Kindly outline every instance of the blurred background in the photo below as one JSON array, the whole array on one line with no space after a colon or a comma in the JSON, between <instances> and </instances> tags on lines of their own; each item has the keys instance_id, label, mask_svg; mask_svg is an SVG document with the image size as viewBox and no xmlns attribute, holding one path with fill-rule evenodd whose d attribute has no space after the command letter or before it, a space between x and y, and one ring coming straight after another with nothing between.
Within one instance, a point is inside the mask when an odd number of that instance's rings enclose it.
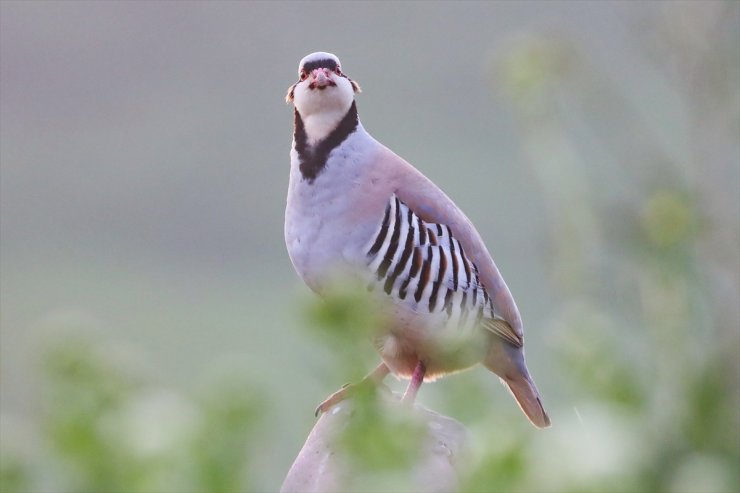
<instances>
[{"instance_id":1,"label":"blurred background","mask_svg":"<svg viewBox=\"0 0 740 493\"><path fill-rule=\"evenodd\" d=\"M204 2L4 2L0 3L0 272L0 489L4 492L39 491L276 491L314 422L313 407L350 378L346 360L376 363L370 343L360 340L332 345L316 331L315 299L294 273L285 250L282 233L293 110L282 101L304 54L319 50L337 53L347 73L364 87L357 104L366 129L440 185L477 225L517 300L526 325L528 361L554 425L542 432L529 425L496 377L480 367L423 387L418 402L461 421L471 430L472 453L466 464L465 489L472 491L628 491L727 492L740 490L740 71L740 5L736 2L476 2L472 3Z\"/></svg>"}]
</instances>

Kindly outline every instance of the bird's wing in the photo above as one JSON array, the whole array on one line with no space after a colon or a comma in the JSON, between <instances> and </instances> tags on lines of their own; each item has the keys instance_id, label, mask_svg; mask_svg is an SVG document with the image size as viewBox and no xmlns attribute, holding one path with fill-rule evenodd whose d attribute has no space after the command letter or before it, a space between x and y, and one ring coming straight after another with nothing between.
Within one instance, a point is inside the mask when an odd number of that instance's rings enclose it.
<instances>
[{"instance_id":1,"label":"bird's wing","mask_svg":"<svg viewBox=\"0 0 740 493\"><path fill-rule=\"evenodd\" d=\"M518 308L505 282L479 234L469 219L444 192L411 165L388 149L384 147L376 159L375 170L378 175L386 178L393 194L424 222L449 228L450 235L460 244L467 257L478 271L480 281L488 295L497 315L507 323L493 321L488 329L507 340L518 341L520 346L523 338L523 328Z\"/></svg>"},{"instance_id":2,"label":"bird's wing","mask_svg":"<svg viewBox=\"0 0 740 493\"><path fill-rule=\"evenodd\" d=\"M418 313L426 313L443 319L446 325L456 326L461 330L479 327L486 329L517 347L522 346L522 340L505 320L498 318L491 300L480 279L478 267L467 255L464 248L446 224L426 222L393 193L387 203L383 217L365 250L366 263L373 276L371 286L381 286L385 293Z\"/></svg>"}]
</instances>

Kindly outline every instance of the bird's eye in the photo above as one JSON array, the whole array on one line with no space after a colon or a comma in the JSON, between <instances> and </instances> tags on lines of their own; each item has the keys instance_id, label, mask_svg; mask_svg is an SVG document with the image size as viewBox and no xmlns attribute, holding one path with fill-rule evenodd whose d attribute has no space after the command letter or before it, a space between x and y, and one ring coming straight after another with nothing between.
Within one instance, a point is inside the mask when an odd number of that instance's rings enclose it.
<instances>
[{"instance_id":1,"label":"bird's eye","mask_svg":"<svg viewBox=\"0 0 740 493\"><path fill-rule=\"evenodd\" d=\"M338 75L342 75L342 74L341 70L339 66L337 66L334 71Z\"/></svg>"},{"instance_id":2,"label":"bird's eye","mask_svg":"<svg viewBox=\"0 0 740 493\"><path fill-rule=\"evenodd\" d=\"M306 80L307 76L307 72L305 70L301 70L300 72L300 76L299 76L301 81L302 81Z\"/></svg>"}]
</instances>

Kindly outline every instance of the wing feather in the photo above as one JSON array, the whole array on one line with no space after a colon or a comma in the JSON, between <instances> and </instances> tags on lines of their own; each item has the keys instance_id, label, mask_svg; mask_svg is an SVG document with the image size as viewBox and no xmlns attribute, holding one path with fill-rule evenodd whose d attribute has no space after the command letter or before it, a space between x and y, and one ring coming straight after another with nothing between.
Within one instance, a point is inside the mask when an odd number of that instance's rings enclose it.
<instances>
[{"instance_id":1,"label":"wing feather","mask_svg":"<svg viewBox=\"0 0 740 493\"><path fill-rule=\"evenodd\" d=\"M385 154L379 157L378 166L385 169L392 178L393 192L425 222L443 225L449 228L453 237L458 241L467 258L478 267L481 281L497 314L505 320L519 339L523 339L523 329L520 314L510 291L478 232L467 217L442 190L412 166L389 150L385 149ZM462 267L469 276L469 265L463 265Z\"/></svg>"},{"instance_id":2,"label":"wing feather","mask_svg":"<svg viewBox=\"0 0 740 493\"><path fill-rule=\"evenodd\" d=\"M503 339L517 347L523 347L523 342L522 338L518 336L507 322L501 319L484 318L481 323L482 327L499 337Z\"/></svg>"},{"instance_id":3,"label":"wing feather","mask_svg":"<svg viewBox=\"0 0 740 493\"><path fill-rule=\"evenodd\" d=\"M384 216L366 249L367 265L373 278L371 284L382 285L384 291L401 303L408 305L415 311L441 316L447 323L460 329L481 327L517 347L522 347L522 339L507 321L497 318L486 288L480 281L478 266L468 258L462 245L456 238L451 227L447 224L433 223L423 220L394 193L389 199Z\"/></svg>"}]
</instances>

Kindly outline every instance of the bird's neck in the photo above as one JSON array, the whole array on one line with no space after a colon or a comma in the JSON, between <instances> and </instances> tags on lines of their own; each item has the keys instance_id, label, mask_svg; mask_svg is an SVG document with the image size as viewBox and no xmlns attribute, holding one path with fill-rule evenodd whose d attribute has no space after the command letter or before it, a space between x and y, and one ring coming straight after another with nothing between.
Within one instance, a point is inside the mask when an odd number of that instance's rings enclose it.
<instances>
[{"instance_id":1,"label":"bird's neck","mask_svg":"<svg viewBox=\"0 0 740 493\"><path fill-rule=\"evenodd\" d=\"M355 102L353 101L349 109L337 119L332 112L326 112L309 116L305 119L296 108L294 116L294 147L300 160L300 169L303 177L312 182L324 168L330 152L337 147L350 135L356 130L359 124L359 119Z\"/></svg>"}]
</instances>

